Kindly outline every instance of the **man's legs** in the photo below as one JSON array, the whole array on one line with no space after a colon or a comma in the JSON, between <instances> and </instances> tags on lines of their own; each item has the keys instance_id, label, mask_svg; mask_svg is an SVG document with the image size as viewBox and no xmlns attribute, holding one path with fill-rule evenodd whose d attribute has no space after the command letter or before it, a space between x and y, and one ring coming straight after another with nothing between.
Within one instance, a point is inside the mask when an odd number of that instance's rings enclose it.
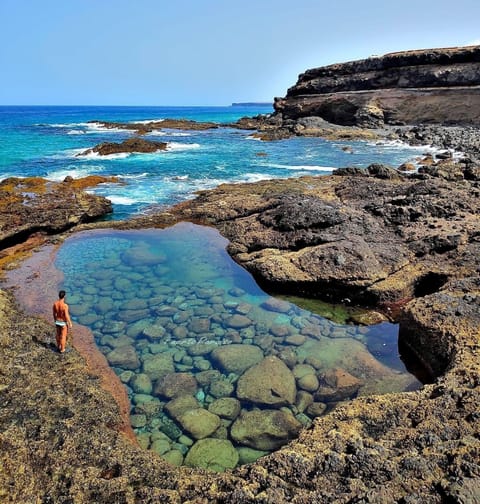
<instances>
[{"instance_id":1,"label":"man's legs","mask_svg":"<svg viewBox=\"0 0 480 504\"><path fill-rule=\"evenodd\" d=\"M64 326L56 326L56 341L58 350L62 353L65 351L67 337L67 333L68 329L66 325Z\"/></svg>"}]
</instances>

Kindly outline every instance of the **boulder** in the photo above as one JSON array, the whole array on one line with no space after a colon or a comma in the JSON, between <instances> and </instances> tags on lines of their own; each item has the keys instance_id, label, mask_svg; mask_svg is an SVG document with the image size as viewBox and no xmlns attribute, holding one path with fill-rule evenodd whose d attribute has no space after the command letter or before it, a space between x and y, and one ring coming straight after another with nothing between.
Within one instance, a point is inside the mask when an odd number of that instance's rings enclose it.
<instances>
[{"instance_id":1,"label":"boulder","mask_svg":"<svg viewBox=\"0 0 480 504\"><path fill-rule=\"evenodd\" d=\"M202 468L207 469L212 471L223 472L227 469L232 469L237 465L239 458L238 452L235 449L230 441L226 440L210 438L206 438L198 441L191 447L185 458L185 465L192 467Z\"/></svg>"},{"instance_id":2,"label":"boulder","mask_svg":"<svg viewBox=\"0 0 480 504\"><path fill-rule=\"evenodd\" d=\"M154 389L155 396L156 395L163 398L171 399L181 395L193 395L196 393L198 385L196 379L192 374L180 372L181 373L169 373L161 377L157 382Z\"/></svg>"},{"instance_id":3,"label":"boulder","mask_svg":"<svg viewBox=\"0 0 480 504\"><path fill-rule=\"evenodd\" d=\"M321 383L315 395L315 400L325 402L339 401L354 396L362 384L362 381L358 379L343 369L339 368L335 368L324 373L321 377Z\"/></svg>"},{"instance_id":4,"label":"boulder","mask_svg":"<svg viewBox=\"0 0 480 504\"><path fill-rule=\"evenodd\" d=\"M133 376L130 381L130 385L134 392L141 394L145 394L149 395L152 391L152 382L149 376L143 373L140 373Z\"/></svg>"},{"instance_id":5,"label":"boulder","mask_svg":"<svg viewBox=\"0 0 480 504\"><path fill-rule=\"evenodd\" d=\"M177 397L166 404L164 408L167 413L174 419L178 421L186 412L200 408L200 404L195 397L188 395Z\"/></svg>"},{"instance_id":6,"label":"boulder","mask_svg":"<svg viewBox=\"0 0 480 504\"><path fill-rule=\"evenodd\" d=\"M237 397L241 400L248 401L256 404L281 406L295 403L296 392L295 379L293 374L283 361L274 356L269 356L257 364L246 371L239 379L237 385Z\"/></svg>"},{"instance_id":7,"label":"boulder","mask_svg":"<svg viewBox=\"0 0 480 504\"><path fill-rule=\"evenodd\" d=\"M157 380L166 374L175 372L175 369L172 354L168 353L157 353L159 354L148 356L143 362L143 373L148 374L152 381Z\"/></svg>"},{"instance_id":8,"label":"boulder","mask_svg":"<svg viewBox=\"0 0 480 504\"><path fill-rule=\"evenodd\" d=\"M262 351L257 345L232 344L230 345L223 345L215 349L211 354L211 358L215 367L217 367L226 374L232 373L241 374L247 369L261 361L264 356Z\"/></svg>"},{"instance_id":9,"label":"boulder","mask_svg":"<svg viewBox=\"0 0 480 504\"><path fill-rule=\"evenodd\" d=\"M240 402L236 399L231 397L224 397L216 400L211 403L208 408L208 411L226 419L233 420L239 416L241 408Z\"/></svg>"},{"instance_id":10,"label":"boulder","mask_svg":"<svg viewBox=\"0 0 480 504\"><path fill-rule=\"evenodd\" d=\"M138 356L133 346L128 345L123 347L119 348L113 350L107 354L107 359L112 367L118 367L124 369L128 369L132 370L136 369L140 367L140 361Z\"/></svg>"},{"instance_id":11,"label":"boulder","mask_svg":"<svg viewBox=\"0 0 480 504\"><path fill-rule=\"evenodd\" d=\"M229 317L225 320L225 324L226 328L238 329L242 329L250 326L253 324L252 320L244 315L240 314L235 314L230 317Z\"/></svg>"},{"instance_id":12,"label":"boulder","mask_svg":"<svg viewBox=\"0 0 480 504\"><path fill-rule=\"evenodd\" d=\"M286 443L291 439L297 436L302 427L301 423L297 421L293 415L282 410L255 410L242 413L238 419L233 424L231 428L231 437L238 443L259 450L265 450L269 451L277 449Z\"/></svg>"},{"instance_id":13,"label":"boulder","mask_svg":"<svg viewBox=\"0 0 480 504\"><path fill-rule=\"evenodd\" d=\"M181 424L182 428L188 432L194 439L202 439L208 437L217 430L221 423L219 416L212 413L203 408L198 408L187 411L178 418L178 422Z\"/></svg>"}]
</instances>

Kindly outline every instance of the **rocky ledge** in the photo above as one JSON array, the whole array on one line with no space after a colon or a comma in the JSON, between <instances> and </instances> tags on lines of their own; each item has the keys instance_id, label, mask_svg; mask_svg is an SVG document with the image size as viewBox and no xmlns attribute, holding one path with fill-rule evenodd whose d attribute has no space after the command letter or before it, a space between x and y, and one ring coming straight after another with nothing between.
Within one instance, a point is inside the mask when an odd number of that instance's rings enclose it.
<instances>
[{"instance_id":1,"label":"rocky ledge","mask_svg":"<svg viewBox=\"0 0 480 504\"><path fill-rule=\"evenodd\" d=\"M122 153L152 153L167 149L168 144L164 142L149 141L138 137L134 137L125 140L121 143L107 142L102 143L90 149L84 151L76 155L80 157L92 154L97 154L101 156Z\"/></svg>"},{"instance_id":2,"label":"rocky ledge","mask_svg":"<svg viewBox=\"0 0 480 504\"><path fill-rule=\"evenodd\" d=\"M90 176L82 179L74 180L69 176L62 183L50 182L41 178L8 178L0 182L0 250L23 242L35 233L52 234L59 233L82 223L91 222L111 212L112 208L111 203L105 198L85 193L83 189L102 183L118 181L115 177ZM6 254L5 250L2 255Z\"/></svg>"},{"instance_id":3,"label":"rocky ledge","mask_svg":"<svg viewBox=\"0 0 480 504\"><path fill-rule=\"evenodd\" d=\"M214 129L219 127L218 123L208 122L201 122L185 119L173 119L168 118L160 120L136 123L124 123L94 120L88 122L108 129L118 129L132 131L139 135L144 135L150 133L155 130L170 129L193 130L203 130Z\"/></svg>"},{"instance_id":4,"label":"rocky ledge","mask_svg":"<svg viewBox=\"0 0 480 504\"><path fill-rule=\"evenodd\" d=\"M297 119L303 117L316 116L335 124L368 127L377 127L386 124L417 124L421 123L475 125L480 122L480 46L434 49L398 52L345 63L336 64L308 70L299 76L297 83L288 90L286 97L275 99L274 109L285 119Z\"/></svg>"}]
</instances>

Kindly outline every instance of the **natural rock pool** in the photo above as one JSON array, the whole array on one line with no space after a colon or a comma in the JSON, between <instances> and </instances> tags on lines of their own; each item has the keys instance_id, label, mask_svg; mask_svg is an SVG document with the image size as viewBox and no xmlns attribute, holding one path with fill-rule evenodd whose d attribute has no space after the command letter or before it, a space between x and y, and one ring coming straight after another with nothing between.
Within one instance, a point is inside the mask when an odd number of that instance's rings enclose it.
<instances>
[{"instance_id":1,"label":"natural rock pool","mask_svg":"<svg viewBox=\"0 0 480 504\"><path fill-rule=\"evenodd\" d=\"M338 403L359 395L402 391L417 388L420 384L405 368L398 354L398 326L385 322L371 326L341 325L284 300L271 297L259 288L250 274L235 263L225 251L227 241L215 230L186 222L163 230L153 229L129 231L103 230L83 232L67 239L57 252L55 266L66 275L61 287L66 289L73 321L91 328L97 345L126 387L131 404L131 424L142 447L155 451L171 463L222 471L253 460L284 445L317 417L326 414Z\"/></svg>"}]
</instances>

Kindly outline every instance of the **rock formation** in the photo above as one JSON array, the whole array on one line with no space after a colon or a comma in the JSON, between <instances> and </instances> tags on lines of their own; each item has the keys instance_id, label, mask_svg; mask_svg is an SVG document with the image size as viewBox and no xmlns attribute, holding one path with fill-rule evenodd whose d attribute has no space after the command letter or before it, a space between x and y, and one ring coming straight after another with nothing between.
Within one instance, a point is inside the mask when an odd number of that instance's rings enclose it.
<instances>
[{"instance_id":1,"label":"rock formation","mask_svg":"<svg viewBox=\"0 0 480 504\"><path fill-rule=\"evenodd\" d=\"M316 116L336 124L351 126L376 127L386 124L416 124L420 123L478 125L480 121L480 46L408 51L375 56L362 60L336 64L308 70L299 76L297 83L289 89L285 98L277 98L274 105L277 114L281 114L284 119L296 119L309 116Z\"/></svg>"},{"instance_id":2,"label":"rock formation","mask_svg":"<svg viewBox=\"0 0 480 504\"><path fill-rule=\"evenodd\" d=\"M132 137L120 143L110 142L104 142L90 149L89 148L76 156L83 156L96 153L101 156L122 153L152 153L167 149L168 144L164 142L149 141L138 137Z\"/></svg>"},{"instance_id":3,"label":"rock formation","mask_svg":"<svg viewBox=\"0 0 480 504\"><path fill-rule=\"evenodd\" d=\"M22 242L34 233L41 232L45 234L59 233L83 222L90 222L96 220L112 211L111 204L106 198L85 193L84 188L106 182L118 182L115 178L93 176L77 180L67 177L64 182L60 183L51 182L37 177L27 178L9 178L0 182L0 249Z\"/></svg>"}]
</instances>

